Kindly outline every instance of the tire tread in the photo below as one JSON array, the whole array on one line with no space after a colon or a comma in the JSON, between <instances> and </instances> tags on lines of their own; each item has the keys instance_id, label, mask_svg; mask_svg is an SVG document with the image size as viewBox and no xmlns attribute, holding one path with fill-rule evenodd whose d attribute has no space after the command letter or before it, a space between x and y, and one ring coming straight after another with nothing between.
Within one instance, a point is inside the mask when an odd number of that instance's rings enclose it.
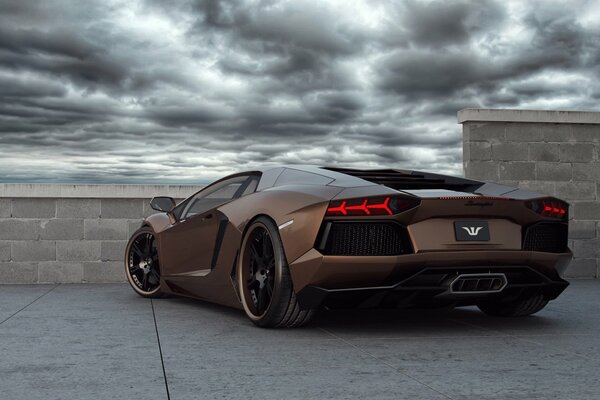
<instances>
[{"instance_id":1,"label":"tire tread","mask_svg":"<svg viewBox=\"0 0 600 400\"><path fill-rule=\"evenodd\" d=\"M282 263L281 270L281 286L279 291L280 295L280 299L271 299L275 302L269 307L274 307L275 311L271 314L259 320L252 320L256 325L266 328L289 328L302 326L310 321L317 311L313 310L301 310L293 288L293 284L282 243L279 237L274 237L274 233L279 234L276 226L269 218L263 217L259 217L253 222L259 222L270 228L273 244L281 254Z\"/></svg>"}]
</instances>

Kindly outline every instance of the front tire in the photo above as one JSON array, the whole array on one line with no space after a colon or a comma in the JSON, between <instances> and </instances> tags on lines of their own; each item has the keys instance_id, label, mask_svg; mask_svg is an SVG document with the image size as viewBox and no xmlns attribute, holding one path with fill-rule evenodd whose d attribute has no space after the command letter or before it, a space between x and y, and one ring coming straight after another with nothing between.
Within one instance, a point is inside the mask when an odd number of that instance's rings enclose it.
<instances>
[{"instance_id":1,"label":"front tire","mask_svg":"<svg viewBox=\"0 0 600 400\"><path fill-rule=\"evenodd\" d=\"M163 293L160 284L160 266L154 231L149 227L142 227L135 232L130 239L127 245L125 255L125 272L129 283L134 291L142 297L151 298L155 298L162 297Z\"/></svg>"},{"instance_id":2,"label":"front tire","mask_svg":"<svg viewBox=\"0 0 600 400\"><path fill-rule=\"evenodd\" d=\"M547 305L549 301L545 299L542 294L538 294L522 300L504 303L491 303L479 304L477 307L487 315L505 317L519 317L528 316L536 313L543 309Z\"/></svg>"},{"instance_id":3,"label":"front tire","mask_svg":"<svg viewBox=\"0 0 600 400\"><path fill-rule=\"evenodd\" d=\"M283 327L299 327L309 322L314 316L316 311L311 309L301 311L295 295L290 274L278 229L274 222L266 217L259 217L250 224L243 239L237 269L238 285L243 306L247 316L255 325L266 328Z\"/></svg>"}]
</instances>

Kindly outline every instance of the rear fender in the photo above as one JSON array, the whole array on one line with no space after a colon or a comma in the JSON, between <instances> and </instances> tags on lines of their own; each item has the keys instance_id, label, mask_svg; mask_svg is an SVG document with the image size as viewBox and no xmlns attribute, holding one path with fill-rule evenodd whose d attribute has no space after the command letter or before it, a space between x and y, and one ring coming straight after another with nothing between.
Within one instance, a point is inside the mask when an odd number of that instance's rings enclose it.
<instances>
[{"instance_id":1,"label":"rear fender","mask_svg":"<svg viewBox=\"0 0 600 400\"><path fill-rule=\"evenodd\" d=\"M224 205L219 208L239 231L243 232L249 222L257 215L265 215L273 219L279 229L287 259L290 264L313 247L315 241L329 202L341 189L336 187L302 185L304 186L283 186L273 188L246 196Z\"/></svg>"}]
</instances>

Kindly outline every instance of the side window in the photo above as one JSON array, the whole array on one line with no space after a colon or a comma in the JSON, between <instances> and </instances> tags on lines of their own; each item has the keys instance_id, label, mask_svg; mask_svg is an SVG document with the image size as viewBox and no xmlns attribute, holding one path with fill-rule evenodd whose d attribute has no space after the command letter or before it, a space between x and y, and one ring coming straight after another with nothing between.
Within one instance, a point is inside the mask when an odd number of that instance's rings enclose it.
<instances>
[{"instance_id":1,"label":"side window","mask_svg":"<svg viewBox=\"0 0 600 400\"><path fill-rule=\"evenodd\" d=\"M257 188L260 178L259 176L251 176L249 182L246 183L246 187L240 197L242 197L255 192Z\"/></svg>"},{"instance_id":2,"label":"side window","mask_svg":"<svg viewBox=\"0 0 600 400\"><path fill-rule=\"evenodd\" d=\"M198 193L189 200L181 215L184 220L198 214L202 213L229 201L235 197L237 193L249 178L248 176L239 176L221 182Z\"/></svg>"},{"instance_id":3,"label":"side window","mask_svg":"<svg viewBox=\"0 0 600 400\"><path fill-rule=\"evenodd\" d=\"M326 185L332 182L335 179L314 173L303 171L298 170L290 168L286 168L279 176L275 182L274 186L278 186L294 184L299 185Z\"/></svg>"}]
</instances>

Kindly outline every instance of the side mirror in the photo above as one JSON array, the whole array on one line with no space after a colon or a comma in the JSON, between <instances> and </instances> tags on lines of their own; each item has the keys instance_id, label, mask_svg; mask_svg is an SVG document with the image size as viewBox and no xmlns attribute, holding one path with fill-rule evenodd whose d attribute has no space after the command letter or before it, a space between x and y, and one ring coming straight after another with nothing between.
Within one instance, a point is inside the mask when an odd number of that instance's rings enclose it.
<instances>
[{"instance_id":1,"label":"side mirror","mask_svg":"<svg viewBox=\"0 0 600 400\"><path fill-rule=\"evenodd\" d=\"M159 197L155 197L150 201L150 205L152 209L162 212L171 212L176 205L176 203L174 199L170 197L161 196Z\"/></svg>"}]
</instances>

